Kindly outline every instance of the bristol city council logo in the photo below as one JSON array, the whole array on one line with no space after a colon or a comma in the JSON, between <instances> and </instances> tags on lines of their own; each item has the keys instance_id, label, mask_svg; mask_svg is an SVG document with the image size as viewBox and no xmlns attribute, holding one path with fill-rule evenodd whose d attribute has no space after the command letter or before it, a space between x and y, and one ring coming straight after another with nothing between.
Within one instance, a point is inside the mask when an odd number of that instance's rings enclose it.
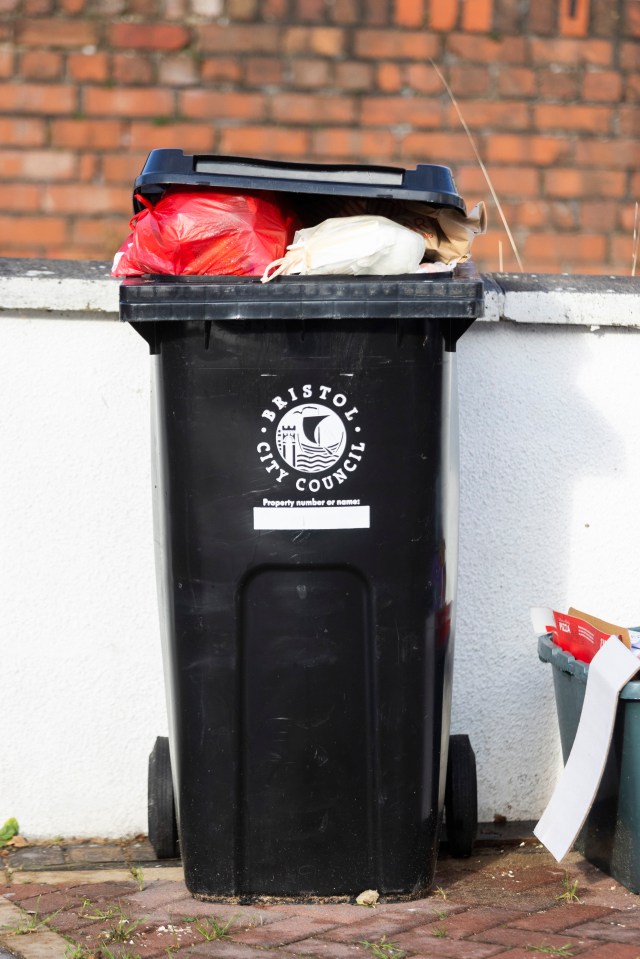
<instances>
[{"instance_id":1,"label":"bristol city council logo","mask_svg":"<svg viewBox=\"0 0 640 959\"><path fill-rule=\"evenodd\" d=\"M271 406L263 411L261 418L269 424L261 427L261 432L269 436L257 444L257 451L264 468L279 483L292 474L298 474L295 483L297 491L315 493L323 489L330 490L346 481L349 474L355 471L361 461L365 446L360 437L361 427L357 424L358 410L344 394L324 385L317 387L305 383L301 388L290 388L282 395L274 396Z\"/></svg>"}]
</instances>

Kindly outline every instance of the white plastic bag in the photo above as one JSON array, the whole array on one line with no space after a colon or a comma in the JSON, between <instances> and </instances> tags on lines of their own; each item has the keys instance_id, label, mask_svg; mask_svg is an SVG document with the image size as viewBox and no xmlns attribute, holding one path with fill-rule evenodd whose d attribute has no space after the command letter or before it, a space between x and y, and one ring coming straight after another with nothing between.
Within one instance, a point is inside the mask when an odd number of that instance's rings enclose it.
<instances>
[{"instance_id":1,"label":"white plastic bag","mask_svg":"<svg viewBox=\"0 0 640 959\"><path fill-rule=\"evenodd\" d=\"M264 284L280 274L299 274L386 275L412 273L416 271L425 253L425 239L417 233L383 216L369 215L330 218L314 227L297 231L284 257L273 261L266 269L261 279Z\"/></svg>"}]
</instances>

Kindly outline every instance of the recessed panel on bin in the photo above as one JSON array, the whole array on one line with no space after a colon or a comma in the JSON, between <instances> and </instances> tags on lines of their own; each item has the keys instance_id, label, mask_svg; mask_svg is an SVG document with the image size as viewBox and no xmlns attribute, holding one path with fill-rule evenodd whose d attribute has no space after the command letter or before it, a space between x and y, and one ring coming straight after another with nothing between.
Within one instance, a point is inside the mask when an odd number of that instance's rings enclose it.
<instances>
[{"instance_id":1,"label":"recessed panel on bin","mask_svg":"<svg viewBox=\"0 0 640 959\"><path fill-rule=\"evenodd\" d=\"M294 895L315 891L318 876L334 876L334 884L356 889L363 877L372 875L371 850L374 770L371 696L370 692L375 639L369 625L367 585L357 572L339 567L307 567L257 569L242 585L240 598L243 717L240 746L243 766L240 802L242 825L242 891L249 894L259 891ZM287 863L285 877L274 869L274 863Z\"/></svg>"}]
</instances>

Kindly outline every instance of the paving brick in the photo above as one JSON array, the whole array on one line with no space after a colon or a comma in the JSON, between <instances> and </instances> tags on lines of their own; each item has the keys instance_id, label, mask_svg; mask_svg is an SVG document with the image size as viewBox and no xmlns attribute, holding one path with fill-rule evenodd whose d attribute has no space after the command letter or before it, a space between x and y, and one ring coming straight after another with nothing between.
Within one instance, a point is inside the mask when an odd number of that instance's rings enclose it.
<instances>
[{"instance_id":1,"label":"paving brick","mask_svg":"<svg viewBox=\"0 0 640 959\"><path fill-rule=\"evenodd\" d=\"M286 916L270 912L266 909L252 906L241 906L237 904L204 902L192 899L184 899L165 907L165 914L171 922L194 918L200 919L213 918L223 923L231 921L234 927L248 928L265 925L282 920Z\"/></svg>"},{"instance_id":2,"label":"paving brick","mask_svg":"<svg viewBox=\"0 0 640 959\"><path fill-rule=\"evenodd\" d=\"M579 904L579 914L572 910L570 914L563 904L557 904L551 908L538 912L534 912L530 915L524 916L510 922L509 925L516 928L538 931L558 932L576 925L575 918L577 913L580 917L580 921L585 922L605 916L612 911L606 907Z\"/></svg>"},{"instance_id":3,"label":"paving brick","mask_svg":"<svg viewBox=\"0 0 640 959\"><path fill-rule=\"evenodd\" d=\"M639 951L638 945L616 944L610 942L592 950L585 954L585 959L638 959ZM522 959L532 959L532 955L530 952ZM513 959L513 955L509 954L510 959Z\"/></svg>"},{"instance_id":4,"label":"paving brick","mask_svg":"<svg viewBox=\"0 0 640 959\"><path fill-rule=\"evenodd\" d=\"M144 890L136 892L129 891L126 895L127 901L143 909L150 911L165 907L174 902L191 898L184 882L177 882L165 880L159 880L149 884Z\"/></svg>"},{"instance_id":5,"label":"paving brick","mask_svg":"<svg viewBox=\"0 0 640 959\"><path fill-rule=\"evenodd\" d=\"M319 922L299 916L289 917L265 926L242 931L234 935L234 941L242 942L248 945L254 944L264 948L272 946L284 945L314 936L318 936L331 930L331 923Z\"/></svg>"},{"instance_id":6,"label":"paving brick","mask_svg":"<svg viewBox=\"0 0 640 959\"><path fill-rule=\"evenodd\" d=\"M383 913L376 911L377 914L345 926L340 926L323 935L322 938L340 942L356 942L363 940L375 941L383 935L388 937L410 929L418 925L423 925L424 919L418 915L411 916L395 915L389 912Z\"/></svg>"},{"instance_id":7,"label":"paving brick","mask_svg":"<svg viewBox=\"0 0 640 959\"><path fill-rule=\"evenodd\" d=\"M136 884L131 880L126 880L122 881L112 880L101 882L89 883L83 882L75 884L72 878L69 879L68 887L73 896L80 901L84 898L91 900L94 903L105 899L113 900L126 898L131 891L136 888ZM73 877L73 873L68 874Z\"/></svg>"},{"instance_id":8,"label":"paving brick","mask_svg":"<svg viewBox=\"0 0 640 959\"><path fill-rule=\"evenodd\" d=\"M432 928L446 928L447 938L462 939L484 930L493 928L499 924L503 924L519 916L519 911L495 908L480 907L470 909L458 914L440 919L433 919Z\"/></svg>"},{"instance_id":9,"label":"paving brick","mask_svg":"<svg viewBox=\"0 0 640 959\"><path fill-rule=\"evenodd\" d=\"M442 956L448 959L487 959L492 956L500 954L504 951L502 946L436 936L425 926L407 933L393 937L393 943L403 950L407 950L413 959L417 956L429 959L437 959Z\"/></svg>"},{"instance_id":10,"label":"paving brick","mask_svg":"<svg viewBox=\"0 0 640 959\"><path fill-rule=\"evenodd\" d=\"M614 943L634 943L638 944L640 937L638 933L638 927L625 924L617 915L616 918L609 921L597 921L585 923L572 927L570 931L571 935L587 939L604 941Z\"/></svg>"},{"instance_id":11,"label":"paving brick","mask_svg":"<svg viewBox=\"0 0 640 959\"><path fill-rule=\"evenodd\" d=\"M506 926L497 926L478 933L471 938L474 941L512 947L528 947L533 950L543 947L560 949L569 943L572 948L578 948L583 951L592 946L597 946L597 942L584 936L567 932L555 934L544 931L537 931L522 929Z\"/></svg>"},{"instance_id":12,"label":"paving brick","mask_svg":"<svg viewBox=\"0 0 640 959\"><path fill-rule=\"evenodd\" d=\"M223 959L259 959L269 957L285 957L291 959L291 953L278 949L265 951L234 941L217 941L190 948L185 955L192 959ZM178 952L174 955L179 958L182 954Z\"/></svg>"},{"instance_id":13,"label":"paving brick","mask_svg":"<svg viewBox=\"0 0 640 959\"><path fill-rule=\"evenodd\" d=\"M361 944L355 943L340 943L313 937L308 939L297 941L291 945L279 950L279 954L296 959L303 959L303 957L327 957L327 959L353 959L359 957L371 957L371 951Z\"/></svg>"}]
</instances>

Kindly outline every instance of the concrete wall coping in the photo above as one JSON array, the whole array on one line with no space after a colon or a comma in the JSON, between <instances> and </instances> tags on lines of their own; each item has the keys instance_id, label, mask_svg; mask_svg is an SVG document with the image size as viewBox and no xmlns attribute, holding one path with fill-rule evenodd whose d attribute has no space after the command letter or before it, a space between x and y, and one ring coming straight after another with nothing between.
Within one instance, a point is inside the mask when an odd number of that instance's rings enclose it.
<instances>
[{"instance_id":1,"label":"concrete wall coping","mask_svg":"<svg viewBox=\"0 0 640 959\"><path fill-rule=\"evenodd\" d=\"M640 277L596 275L489 273L482 277L485 287L485 313L483 320L488 322L507 321L528 324L550 324L595 327L640 327ZM111 263L98 261L18 259L0 257L0 312L29 311L55 316L91 315L98 319L114 319L118 315L119 282L110 276Z\"/></svg>"}]
</instances>

